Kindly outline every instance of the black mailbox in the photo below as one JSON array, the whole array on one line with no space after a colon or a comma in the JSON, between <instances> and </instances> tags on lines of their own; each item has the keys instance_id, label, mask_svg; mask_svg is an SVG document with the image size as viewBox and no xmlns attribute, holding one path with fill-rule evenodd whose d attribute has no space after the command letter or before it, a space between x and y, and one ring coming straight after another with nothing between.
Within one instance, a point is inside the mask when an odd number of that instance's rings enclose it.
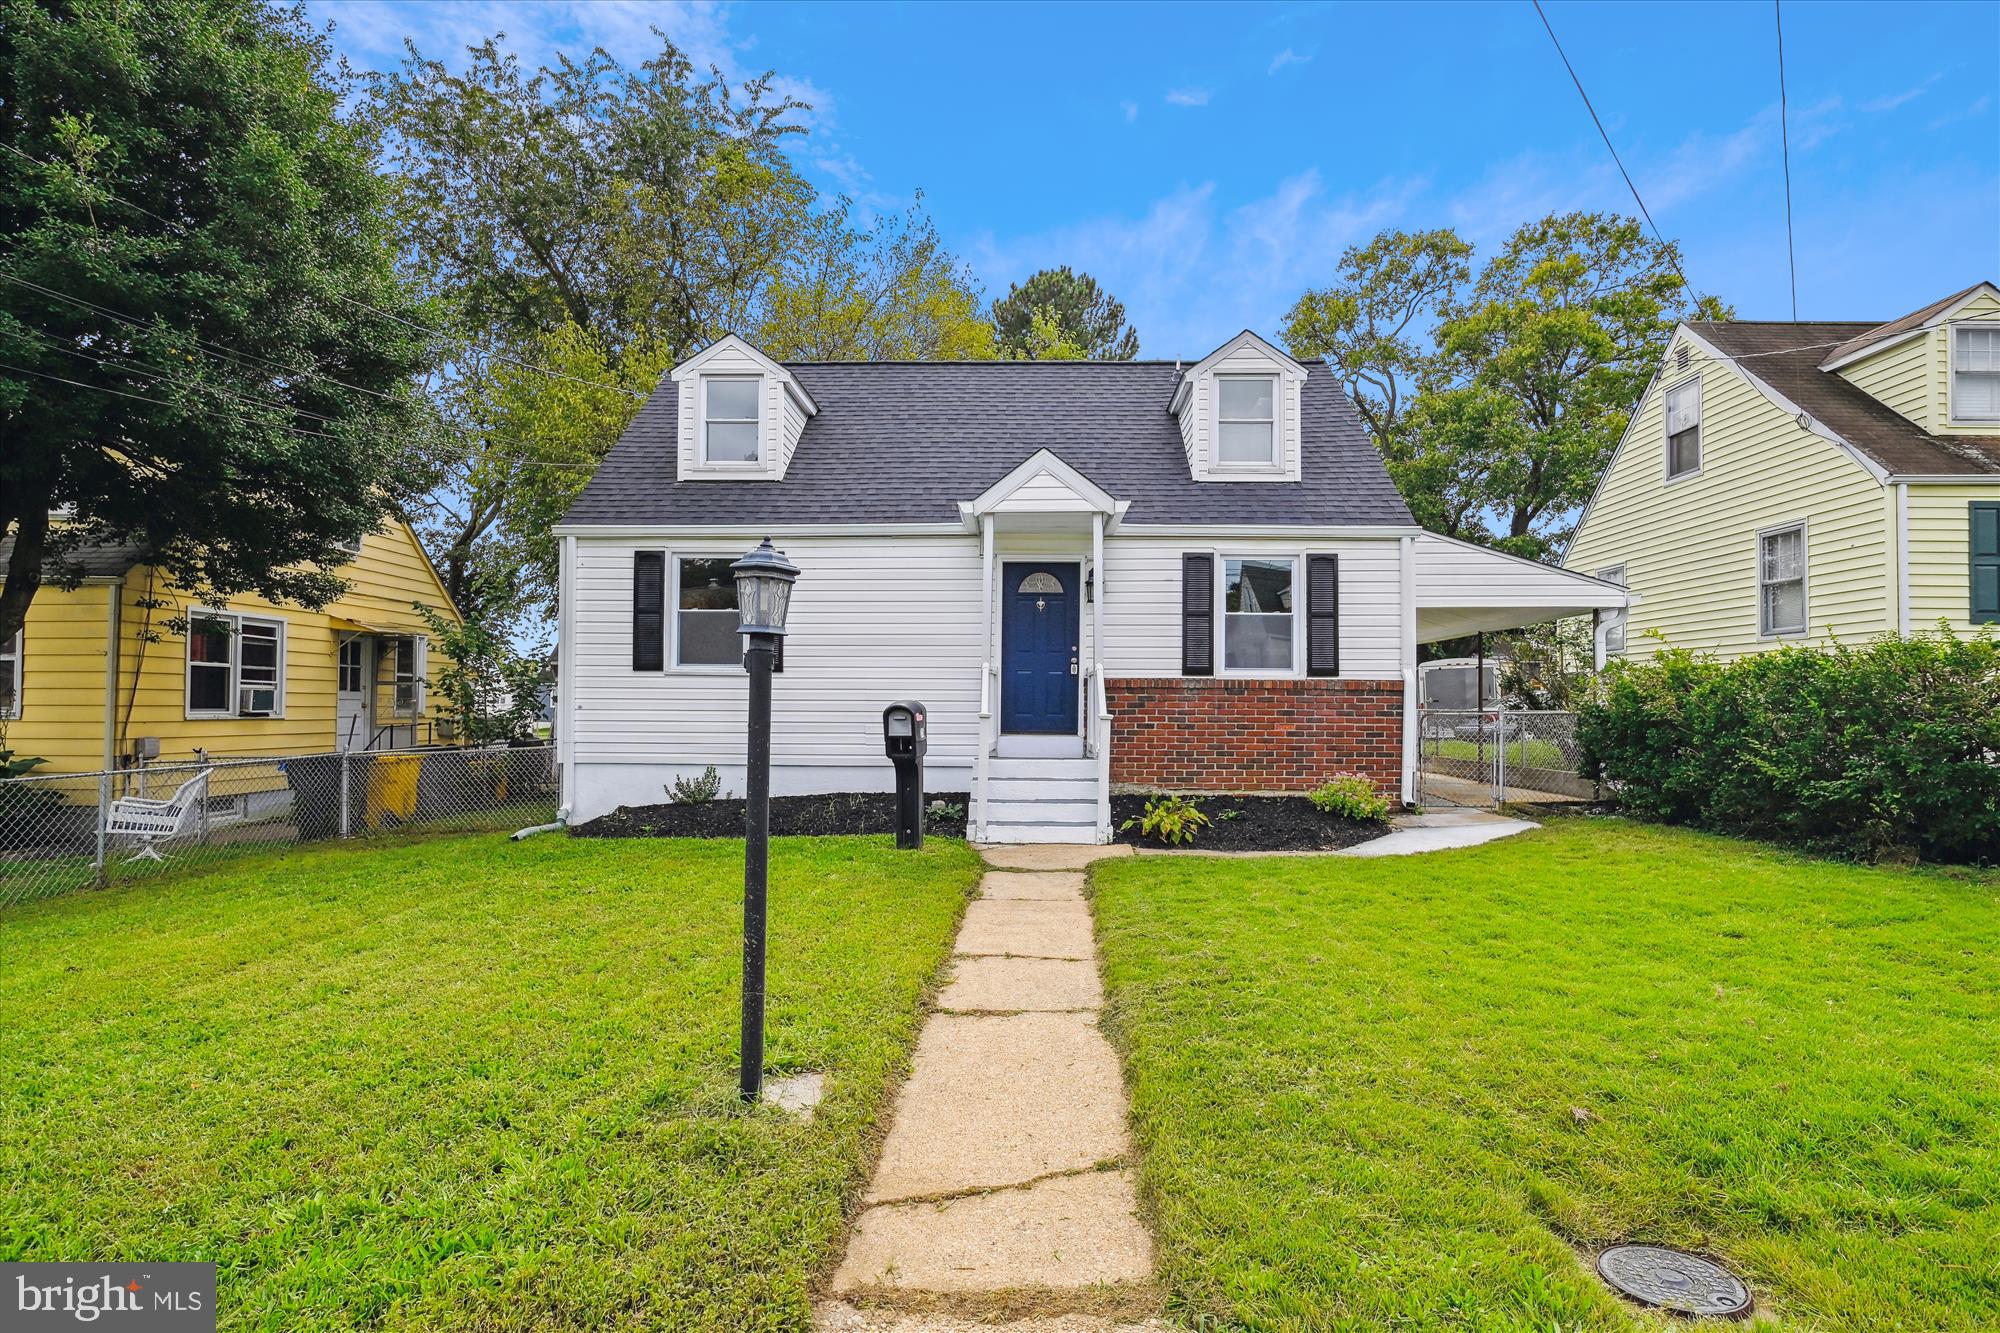
<instances>
[{"instance_id":1,"label":"black mailbox","mask_svg":"<svg viewBox=\"0 0 2000 1333\"><path fill-rule=\"evenodd\" d=\"M927 708L921 702L905 700L890 704L883 712L883 734L885 753L894 763L897 780L897 846L904 849L921 848L923 838L923 784L922 761L927 749Z\"/></svg>"}]
</instances>

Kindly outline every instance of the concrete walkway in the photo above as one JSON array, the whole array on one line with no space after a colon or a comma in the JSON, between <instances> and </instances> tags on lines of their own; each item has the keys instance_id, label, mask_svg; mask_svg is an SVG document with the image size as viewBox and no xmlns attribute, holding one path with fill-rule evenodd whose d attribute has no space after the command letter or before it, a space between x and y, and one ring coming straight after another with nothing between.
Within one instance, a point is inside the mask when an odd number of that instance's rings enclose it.
<instances>
[{"instance_id":1,"label":"concrete walkway","mask_svg":"<svg viewBox=\"0 0 2000 1333\"><path fill-rule=\"evenodd\" d=\"M1138 1219L1125 1094L1117 1060L1097 1024L1103 1002L1082 870L1092 859L1130 853L1123 847L1025 846L981 849L991 867L957 937L952 976L918 1042L910 1077L900 1093L876 1171L815 1325L824 1333L949 1333L974 1327L1038 1333L1107 1333L1156 1329L1150 1237Z\"/></svg>"},{"instance_id":2,"label":"concrete walkway","mask_svg":"<svg viewBox=\"0 0 2000 1333\"><path fill-rule=\"evenodd\" d=\"M1475 846L1540 827L1532 822L1475 809L1445 809L1393 819L1394 831L1384 836L1340 850L1337 856L1370 857L1405 855Z\"/></svg>"}]
</instances>

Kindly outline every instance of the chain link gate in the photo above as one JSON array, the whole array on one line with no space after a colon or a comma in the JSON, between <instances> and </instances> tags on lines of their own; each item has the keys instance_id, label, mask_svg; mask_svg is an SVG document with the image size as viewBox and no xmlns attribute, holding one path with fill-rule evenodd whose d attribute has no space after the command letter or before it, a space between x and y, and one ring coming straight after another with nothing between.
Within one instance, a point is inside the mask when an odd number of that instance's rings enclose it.
<instances>
[{"instance_id":1,"label":"chain link gate","mask_svg":"<svg viewBox=\"0 0 2000 1333\"><path fill-rule=\"evenodd\" d=\"M1505 803L1558 804L1586 802L1595 798L1595 786L1580 775L1575 713L1565 711L1425 709L1420 713L1417 794L1419 804L1493 808Z\"/></svg>"}]
</instances>

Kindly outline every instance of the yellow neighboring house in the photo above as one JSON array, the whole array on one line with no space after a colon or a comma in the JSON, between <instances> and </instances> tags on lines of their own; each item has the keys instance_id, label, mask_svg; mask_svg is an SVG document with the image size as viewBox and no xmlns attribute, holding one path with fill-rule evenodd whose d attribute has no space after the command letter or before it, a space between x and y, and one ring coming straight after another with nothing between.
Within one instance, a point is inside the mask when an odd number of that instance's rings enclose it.
<instances>
[{"instance_id":1,"label":"yellow neighboring house","mask_svg":"<svg viewBox=\"0 0 2000 1333\"><path fill-rule=\"evenodd\" d=\"M1646 659L1664 647L1688 647L1728 659L1783 643L1825 644L1949 625L1960 633L2000 624L2000 287L1984 281L1890 323L1698 322L1680 325L1578 527L1564 562L1569 569L1624 583L1636 596L1600 633L1603 654Z\"/></svg>"},{"instance_id":2,"label":"yellow neighboring house","mask_svg":"<svg viewBox=\"0 0 2000 1333\"><path fill-rule=\"evenodd\" d=\"M412 606L421 603L457 619L456 610L409 525L396 520L364 538L341 573L351 586L343 596L317 612L243 596L214 607L187 598L134 547L95 546L69 556L88 576L74 591L46 586L36 594L20 637L0 651L0 727L14 753L48 760L38 773L80 772L128 765L135 757L185 762L199 750L214 758L274 756L405 746L430 740L434 720L424 685L428 627ZM178 613L190 621L182 633L164 627Z\"/></svg>"}]
</instances>

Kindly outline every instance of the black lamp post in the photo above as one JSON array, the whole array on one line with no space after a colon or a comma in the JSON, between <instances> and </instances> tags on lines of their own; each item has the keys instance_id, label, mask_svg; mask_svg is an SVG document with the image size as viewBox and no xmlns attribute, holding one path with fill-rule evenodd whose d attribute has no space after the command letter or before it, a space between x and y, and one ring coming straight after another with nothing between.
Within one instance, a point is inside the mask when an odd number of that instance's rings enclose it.
<instances>
[{"instance_id":1,"label":"black lamp post","mask_svg":"<svg viewBox=\"0 0 2000 1333\"><path fill-rule=\"evenodd\" d=\"M773 652L784 633L791 588L800 571L766 540L731 566L736 582L740 631L746 638L745 665L749 678L746 795L746 830L743 980L739 1096L746 1103L760 1098L763 1065L772 680Z\"/></svg>"}]
</instances>

